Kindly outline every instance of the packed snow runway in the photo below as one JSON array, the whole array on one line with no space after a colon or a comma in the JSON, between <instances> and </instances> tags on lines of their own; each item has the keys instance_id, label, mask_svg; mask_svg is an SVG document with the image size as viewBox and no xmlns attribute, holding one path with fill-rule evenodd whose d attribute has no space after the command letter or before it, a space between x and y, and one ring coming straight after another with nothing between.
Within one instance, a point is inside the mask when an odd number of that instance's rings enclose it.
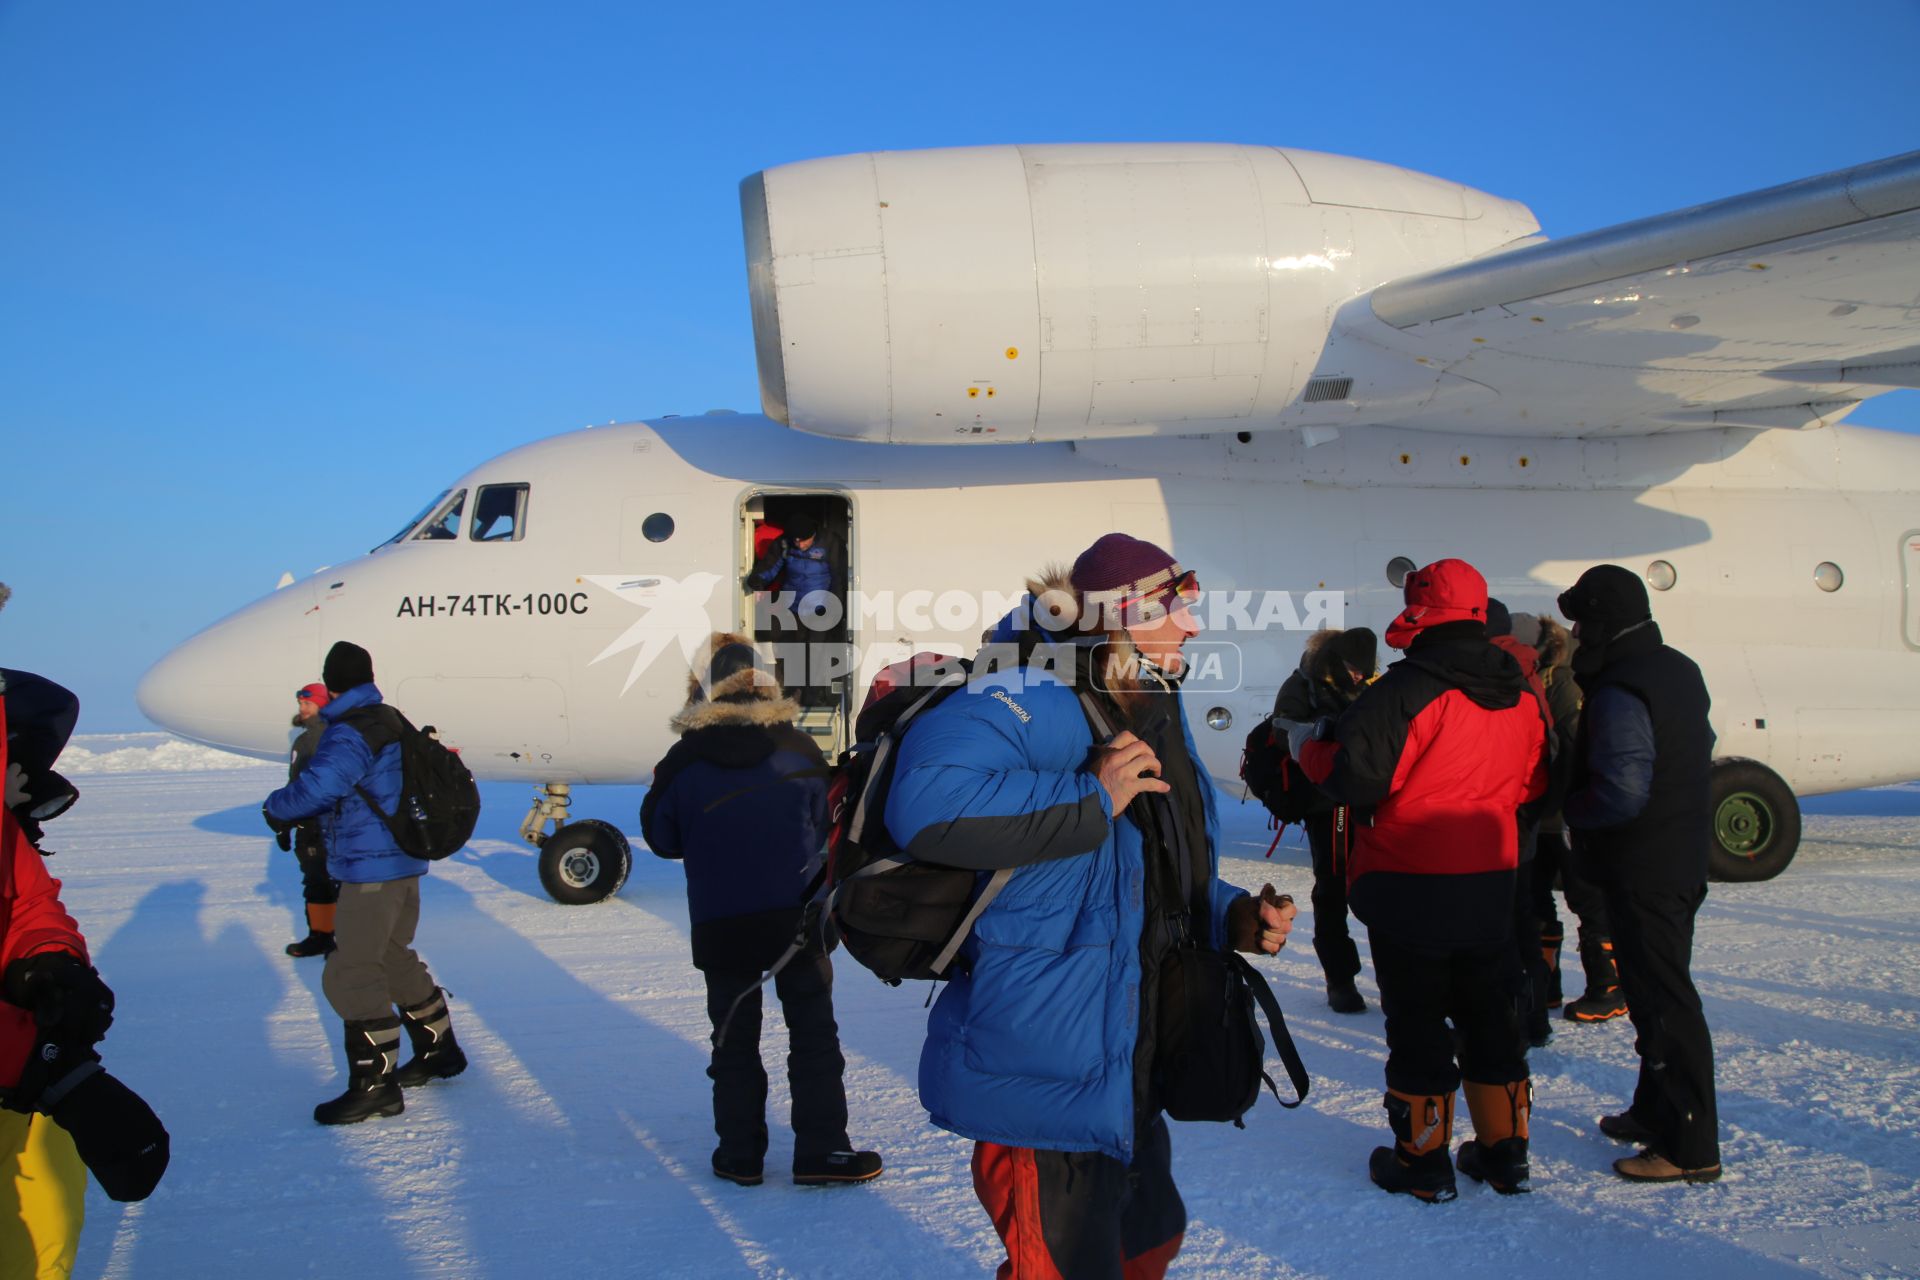
<instances>
[{"instance_id":1,"label":"packed snow runway","mask_svg":"<svg viewBox=\"0 0 1920 1280\"><path fill-rule=\"evenodd\" d=\"M78 1273L85 1276L692 1277L930 1277L986 1275L1002 1255L968 1182L968 1143L929 1126L914 1094L926 988L888 989L841 956L837 994L855 1139L884 1153L888 1172L871 1186L804 1191L786 1184L782 1029L771 1015L762 1051L774 1077L768 1183L748 1190L712 1178L703 984L689 965L681 870L636 848L636 869L618 899L587 909L556 906L539 889L533 857L514 836L531 788L490 784L479 837L425 880L419 948L452 996L456 1030L474 1065L456 1081L409 1092L405 1115L333 1131L312 1124L310 1108L340 1087L339 1025L320 995L321 961L285 957L301 909L297 866L268 837L257 808L285 773L149 734L79 737L64 764L83 791L79 807L48 829L52 869L120 1001L105 1063L152 1102L173 1133L173 1167L148 1203L119 1207L92 1190ZM1920 1274L1920 786L1810 801L1805 843L1789 872L1771 884L1714 886L1701 916L1694 969L1715 1038L1726 1177L1710 1187L1632 1187L1607 1171L1622 1148L1598 1135L1592 1119L1626 1101L1636 1071L1629 1025L1557 1026L1553 1044L1534 1053L1533 1196L1505 1199L1464 1181L1457 1203L1430 1207L1382 1195L1365 1180L1366 1152L1385 1139L1377 991L1363 972L1368 1014L1343 1018L1326 1010L1304 910L1289 950L1265 964L1315 1083L1308 1105L1288 1114L1266 1099L1243 1130L1174 1124L1175 1170L1193 1220L1176 1276L1879 1276ZM1226 795L1224 878L1253 889L1265 878L1307 903L1306 853L1294 835L1267 862L1263 813ZM639 789L583 789L575 811L635 829ZM1568 993L1582 988L1569 944Z\"/></svg>"}]
</instances>

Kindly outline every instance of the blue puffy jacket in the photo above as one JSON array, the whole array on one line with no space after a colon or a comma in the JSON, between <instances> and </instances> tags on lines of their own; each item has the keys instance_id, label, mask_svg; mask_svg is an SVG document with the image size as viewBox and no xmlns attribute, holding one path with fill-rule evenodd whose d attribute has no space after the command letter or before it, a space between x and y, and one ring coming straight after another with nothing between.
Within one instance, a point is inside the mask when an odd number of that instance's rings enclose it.
<instances>
[{"instance_id":1,"label":"blue puffy jacket","mask_svg":"<svg viewBox=\"0 0 1920 1280\"><path fill-rule=\"evenodd\" d=\"M753 585L764 586L779 580L783 591L791 592L797 600L817 592L830 592L836 589L834 568L827 549L822 540L817 538L806 550L793 546L790 541L782 541L783 555L750 576Z\"/></svg>"},{"instance_id":2,"label":"blue puffy jacket","mask_svg":"<svg viewBox=\"0 0 1920 1280\"><path fill-rule=\"evenodd\" d=\"M921 1100L935 1124L973 1140L1059 1151L1097 1151L1130 1163L1135 1143L1133 1065L1138 1029L1144 862L1141 833L1131 821L1113 822L1107 795L1086 765L1094 738L1075 692L1055 676L1031 669L982 677L923 715L903 738L885 814L888 831L902 848L929 861L980 867L997 864L1020 867L976 924L963 949L967 971L957 972L935 1003L920 1064ZM1202 776L1212 882L1214 946L1224 946L1226 908L1242 892L1217 878L1218 828L1212 789ZM1200 759L1182 712L1191 758Z\"/></svg>"},{"instance_id":3,"label":"blue puffy jacket","mask_svg":"<svg viewBox=\"0 0 1920 1280\"><path fill-rule=\"evenodd\" d=\"M355 786L364 787L386 813L394 812L403 789L401 745L389 742L375 757L360 732L340 719L355 709L380 705L384 701L377 687L372 682L344 692L319 710L327 725L308 764L296 779L267 797L266 812L278 821L293 823L320 817L328 856L328 875L345 883L372 883L423 875L429 863L402 852L383 822L356 793Z\"/></svg>"}]
</instances>

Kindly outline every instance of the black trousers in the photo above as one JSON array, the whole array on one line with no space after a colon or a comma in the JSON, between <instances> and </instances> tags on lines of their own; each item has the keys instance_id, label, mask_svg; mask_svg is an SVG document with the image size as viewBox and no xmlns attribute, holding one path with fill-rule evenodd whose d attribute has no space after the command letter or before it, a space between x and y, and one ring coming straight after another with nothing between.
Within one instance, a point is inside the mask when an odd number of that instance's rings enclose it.
<instances>
[{"instance_id":1,"label":"black trousers","mask_svg":"<svg viewBox=\"0 0 1920 1280\"><path fill-rule=\"evenodd\" d=\"M790 1122L795 1135L795 1158L804 1160L851 1148L843 1080L844 1063L832 1008L832 961L823 951L806 951L796 956L773 980L789 1033L788 1077L792 1100ZM762 1159L769 1141L765 1115L768 1081L759 1050L762 1015L762 992L757 971L733 972L706 969L709 1017L717 1032L735 998L745 992L721 1043L714 1048L708 1074L713 1082L714 1121L721 1153L736 1159Z\"/></svg>"},{"instance_id":2,"label":"black trousers","mask_svg":"<svg viewBox=\"0 0 1920 1280\"><path fill-rule=\"evenodd\" d=\"M1518 974L1519 989L1515 1009L1523 1021L1530 1018L1536 1021L1546 1013L1551 976L1542 951L1540 939L1544 922L1537 905L1537 884L1545 872L1536 856L1517 864L1514 900L1514 964ZM1551 888L1546 895L1551 903Z\"/></svg>"},{"instance_id":3,"label":"black trousers","mask_svg":"<svg viewBox=\"0 0 1920 1280\"><path fill-rule=\"evenodd\" d=\"M294 850L302 875L303 900L308 904L321 905L337 903L340 896L340 882L328 875L326 850L317 830L310 831L307 826L296 827Z\"/></svg>"},{"instance_id":4,"label":"black trousers","mask_svg":"<svg viewBox=\"0 0 1920 1280\"><path fill-rule=\"evenodd\" d=\"M1642 1062L1630 1112L1659 1136L1654 1149L1682 1168L1704 1168L1720 1162L1712 1045L1700 998L1689 974L1695 915L1706 894L1705 885L1687 891L1651 890L1609 884L1605 891L1617 963Z\"/></svg>"},{"instance_id":5,"label":"black trousers","mask_svg":"<svg viewBox=\"0 0 1920 1280\"><path fill-rule=\"evenodd\" d=\"M1358 975L1361 967L1357 949L1349 933L1346 870L1344 862L1337 866L1333 832L1334 814L1328 813L1310 816L1302 822L1307 835L1314 879L1311 895L1313 911L1313 947L1328 980L1352 979Z\"/></svg>"},{"instance_id":6,"label":"black trousers","mask_svg":"<svg viewBox=\"0 0 1920 1280\"><path fill-rule=\"evenodd\" d=\"M1535 872L1531 887L1541 922L1559 922L1553 896L1556 876L1566 896L1568 909L1576 918L1580 941L1589 945L1599 939L1611 937L1605 896L1598 886L1581 874L1577 859L1573 857L1564 831L1540 832L1536 841Z\"/></svg>"},{"instance_id":7,"label":"black trousers","mask_svg":"<svg viewBox=\"0 0 1920 1280\"><path fill-rule=\"evenodd\" d=\"M1450 1095L1464 1079L1499 1085L1529 1078L1515 1014L1516 977L1510 944L1444 951L1402 946L1372 929L1368 932L1376 978L1380 988L1388 1050L1386 1077L1388 1088L1413 1095ZM1458 1035L1458 1061L1455 1035L1447 1027L1450 1018Z\"/></svg>"}]
</instances>

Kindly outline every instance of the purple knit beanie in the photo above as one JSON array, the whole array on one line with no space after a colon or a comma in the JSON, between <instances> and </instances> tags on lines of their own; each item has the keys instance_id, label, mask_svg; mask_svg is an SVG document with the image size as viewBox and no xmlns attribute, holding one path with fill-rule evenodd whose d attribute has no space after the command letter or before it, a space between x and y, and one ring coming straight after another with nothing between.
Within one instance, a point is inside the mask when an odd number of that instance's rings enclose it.
<instances>
[{"instance_id":1,"label":"purple knit beanie","mask_svg":"<svg viewBox=\"0 0 1920 1280\"><path fill-rule=\"evenodd\" d=\"M1181 592L1193 588L1192 578L1167 551L1152 543L1117 532L1102 536L1075 560L1069 580L1079 598L1082 628L1092 629L1154 622L1166 616Z\"/></svg>"}]
</instances>

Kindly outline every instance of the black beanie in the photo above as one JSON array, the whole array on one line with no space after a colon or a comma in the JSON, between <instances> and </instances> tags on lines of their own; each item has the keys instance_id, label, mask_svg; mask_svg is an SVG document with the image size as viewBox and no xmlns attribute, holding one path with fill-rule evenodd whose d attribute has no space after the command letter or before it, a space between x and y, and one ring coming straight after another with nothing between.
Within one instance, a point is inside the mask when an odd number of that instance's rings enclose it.
<instances>
[{"instance_id":1,"label":"black beanie","mask_svg":"<svg viewBox=\"0 0 1920 1280\"><path fill-rule=\"evenodd\" d=\"M1358 673L1362 681L1372 676L1378 665L1378 636L1368 627L1353 627L1329 639L1324 649L1329 658L1336 658Z\"/></svg>"},{"instance_id":2,"label":"black beanie","mask_svg":"<svg viewBox=\"0 0 1920 1280\"><path fill-rule=\"evenodd\" d=\"M1585 624L1601 636L1611 635L1630 625L1652 617L1646 586L1640 576L1619 565L1603 564L1588 569L1557 601L1560 612L1570 620Z\"/></svg>"},{"instance_id":3,"label":"black beanie","mask_svg":"<svg viewBox=\"0 0 1920 1280\"><path fill-rule=\"evenodd\" d=\"M1514 630L1511 613L1506 605L1497 599L1489 598L1487 606L1487 614L1486 627L1489 638L1512 635Z\"/></svg>"},{"instance_id":4,"label":"black beanie","mask_svg":"<svg viewBox=\"0 0 1920 1280\"><path fill-rule=\"evenodd\" d=\"M715 651L709 663L708 688L712 689L740 671L751 669L758 665L757 655L751 645L743 643L730 643L722 646Z\"/></svg>"},{"instance_id":5,"label":"black beanie","mask_svg":"<svg viewBox=\"0 0 1920 1280\"><path fill-rule=\"evenodd\" d=\"M370 654L364 649L350 642L338 641L329 650L323 665L322 677L328 691L337 696L374 680L374 673Z\"/></svg>"},{"instance_id":6,"label":"black beanie","mask_svg":"<svg viewBox=\"0 0 1920 1280\"><path fill-rule=\"evenodd\" d=\"M783 531L789 538L796 542L815 537L818 531L816 522L810 517L804 514L796 514L787 521Z\"/></svg>"}]
</instances>

